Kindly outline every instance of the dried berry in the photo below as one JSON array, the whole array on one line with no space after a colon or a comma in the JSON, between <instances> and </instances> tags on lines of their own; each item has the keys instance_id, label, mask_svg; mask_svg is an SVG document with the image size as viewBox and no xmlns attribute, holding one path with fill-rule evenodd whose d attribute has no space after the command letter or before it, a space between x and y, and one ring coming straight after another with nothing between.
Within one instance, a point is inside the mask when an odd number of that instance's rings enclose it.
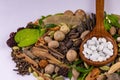
<instances>
[{"instance_id":1,"label":"dried berry","mask_svg":"<svg viewBox=\"0 0 120 80\"><path fill-rule=\"evenodd\" d=\"M9 47L17 46L17 44L14 39L14 37L12 37L8 39L7 42L6 42Z\"/></svg>"},{"instance_id":2,"label":"dried berry","mask_svg":"<svg viewBox=\"0 0 120 80\"><path fill-rule=\"evenodd\" d=\"M69 69L65 67L61 67L58 72L58 75L61 75L67 77L68 75L68 73Z\"/></svg>"}]
</instances>

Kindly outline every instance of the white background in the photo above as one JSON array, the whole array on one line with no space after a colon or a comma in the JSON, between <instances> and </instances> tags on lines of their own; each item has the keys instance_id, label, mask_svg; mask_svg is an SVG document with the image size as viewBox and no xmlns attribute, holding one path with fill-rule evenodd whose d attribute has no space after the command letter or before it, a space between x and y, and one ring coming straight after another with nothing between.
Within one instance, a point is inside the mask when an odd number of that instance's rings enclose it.
<instances>
[{"instance_id":1,"label":"white background","mask_svg":"<svg viewBox=\"0 0 120 80\"><path fill-rule=\"evenodd\" d=\"M0 80L37 80L32 76L26 76L22 77L22 76L15 74L17 73L12 70L15 68L15 64L14 63L11 59L10 54L10 48L6 45L6 41L9 37L9 33L12 32L16 31L17 28L25 26L28 22L36 20L36 19L41 17L43 15L53 14L56 13L63 12L68 9L73 11L73 12L78 9L82 9L86 11L88 13L95 12L95 0L0 0ZM105 11L109 13L113 13L120 14L120 0L105 0Z\"/></svg>"}]
</instances>

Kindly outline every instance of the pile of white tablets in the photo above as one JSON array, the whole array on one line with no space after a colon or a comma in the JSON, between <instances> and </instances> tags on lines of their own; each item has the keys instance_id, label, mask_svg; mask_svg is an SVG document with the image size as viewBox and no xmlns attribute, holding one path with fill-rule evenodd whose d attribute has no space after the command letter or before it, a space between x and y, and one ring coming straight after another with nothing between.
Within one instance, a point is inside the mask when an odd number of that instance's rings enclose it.
<instances>
[{"instance_id":1,"label":"pile of white tablets","mask_svg":"<svg viewBox=\"0 0 120 80\"><path fill-rule=\"evenodd\" d=\"M105 40L107 39L102 37L97 39L96 37L92 37L91 39L87 40L88 41L84 44L83 48L84 46L83 52L84 56L88 59L92 60L93 61L97 61L101 62L106 60L112 56L113 54L113 44L109 41Z\"/></svg>"}]
</instances>

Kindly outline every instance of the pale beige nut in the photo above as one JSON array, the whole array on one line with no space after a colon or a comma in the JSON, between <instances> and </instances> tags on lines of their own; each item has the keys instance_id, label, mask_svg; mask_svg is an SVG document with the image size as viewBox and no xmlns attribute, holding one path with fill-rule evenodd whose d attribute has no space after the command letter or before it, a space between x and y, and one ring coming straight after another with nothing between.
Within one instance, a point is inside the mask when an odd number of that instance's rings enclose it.
<instances>
[{"instance_id":1,"label":"pale beige nut","mask_svg":"<svg viewBox=\"0 0 120 80\"><path fill-rule=\"evenodd\" d=\"M116 28L112 26L110 29L110 33L111 35L115 35L116 33Z\"/></svg>"},{"instance_id":2,"label":"pale beige nut","mask_svg":"<svg viewBox=\"0 0 120 80\"><path fill-rule=\"evenodd\" d=\"M66 34L71 31L70 30L70 29L65 23L61 23L60 30L61 31L65 34Z\"/></svg>"},{"instance_id":3,"label":"pale beige nut","mask_svg":"<svg viewBox=\"0 0 120 80\"><path fill-rule=\"evenodd\" d=\"M117 37L116 41L117 39L117 42L120 42L120 37Z\"/></svg>"},{"instance_id":4,"label":"pale beige nut","mask_svg":"<svg viewBox=\"0 0 120 80\"><path fill-rule=\"evenodd\" d=\"M120 69L120 62L116 62L118 63L113 64L110 68L108 72L108 74L109 74L113 73L119 69Z\"/></svg>"},{"instance_id":5,"label":"pale beige nut","mask_svg":"<svg viewBox=\"0 0 120 80\"><path fill-rule=\"evenodd\" d=\"M74 50L70 49L67 53L66 56L67 60L71 62L75 60L77 57L77 52Z\"/></svg>"},{"instance_id":6,"label":"pale beige nut","mask_svg":"<svg viewBox=\"0 0 120 80\"><path fill-rule=\"evenodd\" d=\"M51 48L55 48L59 47L59 42L57 41L52 41L48 43L48 47Z\"/></svg>"},{"instance_id":7,"label":"pale beige nut","mask_svg":"<svg viewBox=\"0 0 120 80\"><path fill-rule=\"evenodd\" d=\"M60 41L64 40L65 36L65 34L61 31L56 31L54 34L54 38L56 41Z\"/></svg>"},{"instance_id":8,"label":"pale beige nut","mask_svg":"<svg viewBox=\"0 0 120 80\"><path fill-rule=\"evenodd\" d=\"M52 41L52 40L49 36L45 36L44 39L46 43L48 43Z\"/></svg>"},{"instance_id":9,"label":"pale beige nut","mask_svg":"<svg viewBox=\"0 0 120 80\"><path fill-rule=\"evenodd\" d=\"M48 64L45 68L45 73L50 74L52 74L54 72L55 66L52 64Z\"/></svg>"}]
</instances>

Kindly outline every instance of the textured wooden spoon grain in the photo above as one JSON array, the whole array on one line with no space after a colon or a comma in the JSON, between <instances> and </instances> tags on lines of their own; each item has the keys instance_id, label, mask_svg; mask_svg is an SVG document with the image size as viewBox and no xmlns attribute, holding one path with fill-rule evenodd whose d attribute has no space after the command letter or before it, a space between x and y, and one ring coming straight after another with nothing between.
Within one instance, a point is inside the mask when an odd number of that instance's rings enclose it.
<instances>
[{"instance_id":1,"label":"textured wooden spoon grain","mask_svg":"<svg viewBox=\"0 0 120 80\"><path fill-rule=\"evenodd\" d=\"M99 66L101 66L113 61L116 57L117 55L117 51L118 51L116 42L112 36L105 30L104 25L104 0L96 0L96 25L93 30L93 31L88 34L85 38L80 47L80 55L83 60L90 65ZM83 46L86 42L87 40L92 38L93 37L98 37L96 38L103 37L107 39L107 41L113 42L112 43L114 47L113 49L114 51L113 57L112 55L109 59L105 60L107 61L98 62L97 60L97 62L90 60L86 58L85 57L82 51L83 51L84 47L83 49Z\"/></svg>"}]
</instances>

